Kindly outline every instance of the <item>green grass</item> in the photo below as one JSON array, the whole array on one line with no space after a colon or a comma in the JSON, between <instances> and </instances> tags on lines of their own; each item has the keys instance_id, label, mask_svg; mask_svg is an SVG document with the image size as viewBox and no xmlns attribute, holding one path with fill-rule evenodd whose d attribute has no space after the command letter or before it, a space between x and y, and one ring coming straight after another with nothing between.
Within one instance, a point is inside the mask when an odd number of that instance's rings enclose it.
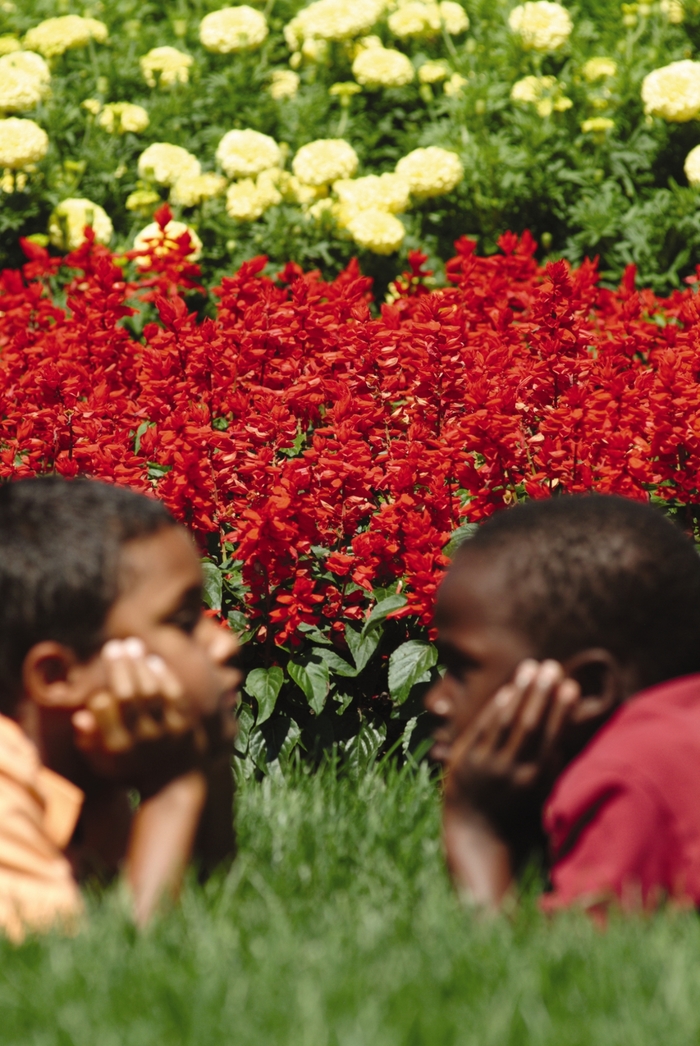
<instances>
[{"instance_id":1,"label":"green grass","mask_svg":"<svg viewBox=\"0 0 700 1046\"><path fill-rule=\"evenodd\" d=\"M439 844L437 791L426 770L369 770L353 781L327 768L314 776L298 770L288 779L246 785L239 798L240 857L229 877L202 889L190 884L180 907L139 938L128 924L114 892L94 907L88 927L74 939L49 938L0 948L0 1042L5 1046L203 1046L228 1043L244 1046L412 1046L532 1044L618 1046L687 1046L700 1040L700 923L694 913L616 922L602 935L581 916L547 922L527 902L514 920L477 918L458 907L444 874Z\"/></svg>"}]
</instances>

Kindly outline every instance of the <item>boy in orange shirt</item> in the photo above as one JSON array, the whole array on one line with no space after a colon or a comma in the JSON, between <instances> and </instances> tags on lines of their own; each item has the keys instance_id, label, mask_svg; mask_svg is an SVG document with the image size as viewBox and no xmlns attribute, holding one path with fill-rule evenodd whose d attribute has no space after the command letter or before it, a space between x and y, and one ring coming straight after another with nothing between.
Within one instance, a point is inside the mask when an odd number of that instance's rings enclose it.
<instances>
[{"instance_id":1,"label":"boy in orange shirt","mask_svg":"<svg viewBox=\"0 0 700 1046\"><path fill-rule=\"evenodd\" d=\"M158 502L121 488L86 480L68 481L54 477L7 484L0 492L0 928L17 940L26 930L73 922L82 908L76 880L92 873L108 878L122 868L131 890L137 923L147 922L165 893L175 893L193 850L207 868L233 853L231 747L239 672L229 665L237 641L202 614L202 577L199 559L189 536ZM137 788L141 803L133 814L128 794Z\"/></svg>"},{"instance_id":2,"label":"boy in orange shirt","mask_svg":"<svg viewBox=\"0 0 700 1046\"><path fill-rule=\"evenodd\" d=\"M700 559L691 541L654 507L614 497L562 497L520 505L492 517L459 550L439 593L435 618L445 675L426 697L427 707L442 720L432 753L447 765L443 827L448 862L457 886L478 902L495 907L510 895L518 869L541 843L545 846L552 889L542 903L549 910L576 904L601 915L611 899L625 908L653 907L664 898L700 907Z\"/></svg>"}]
</instances>

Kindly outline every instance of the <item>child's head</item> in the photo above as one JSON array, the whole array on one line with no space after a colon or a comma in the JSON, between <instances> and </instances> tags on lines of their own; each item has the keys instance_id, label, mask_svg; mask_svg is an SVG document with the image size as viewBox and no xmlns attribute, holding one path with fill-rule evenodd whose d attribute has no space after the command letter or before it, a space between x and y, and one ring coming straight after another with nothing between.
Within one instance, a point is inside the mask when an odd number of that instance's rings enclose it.
<instances>
[{"instance_id":1,"label":"child's head","mask_svg":"<svg viewBox=\"0 0 700 1046\"><path fill-rule=\"evenodd\" d=\"M159 502L123 488L88 480L51 477L9 483L0 489L0 711L12 715L23 696L45 707L75 709L100 685L98 654L106 640L135 636L143 640L148 651L160 655L179 676L190 699L199 705L203 714L215 711L223 693L236 685L236 673L223 667L236 648L233 637L225 641L219 628L202 615L202 576L199 558L186 530L178 525Z\"/></svg>"},{"instance_id":2,"label":"child's head","mask_svg":"<svg viewBox=\"0 0 700 1046\"><path fill-rule=\"evenodd\" d=\"M511 678L518 663L526 657L558 660L582 686L582 719L606 713L635 691L673 677L700 671L700 560L690 540L654 507L617 497L585 496L529 502L497 514L480 527L475 536L460 547L439 593L435 617L446 675L427 697L428 708L447 721L439 735L434 755L445 758L451 740L471 724L494 692Z\"/></svg>"}]
</instances>

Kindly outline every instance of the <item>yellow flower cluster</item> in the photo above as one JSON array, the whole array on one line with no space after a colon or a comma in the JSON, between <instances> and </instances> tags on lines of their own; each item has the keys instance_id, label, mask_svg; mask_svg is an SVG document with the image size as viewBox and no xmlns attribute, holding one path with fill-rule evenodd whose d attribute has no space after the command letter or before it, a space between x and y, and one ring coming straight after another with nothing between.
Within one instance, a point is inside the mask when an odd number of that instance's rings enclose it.
<instances>
[{"instance_id":1,"label":"yellow flower cluster","mask_svg":"<svg viewBox=\"0 0 700 1046\"><path fill-rule=\"evenodd\" d=\"M583 65L582 70L583 75L586 80L591 83L604 78L615 76L617 72L617 63L612 59L605 57L595 57L590 59Z\"/></svg>"},{"instance_id":2,"label":"yellow flower cluster","mask_svg":"<svg viewBox=\"0 0 700 1046\"><path fill-rule=\"evenodd\" d=\"M148 127L150 121L147 111L141 106L127 102L119 102L115 103L109 103L104 106L98 116L98 125L111 134L140 133Z\"/></svg>"},{"instance_id":3,"label":"yellow flower cluster","mask_svg":"<svg viewBox=\"0 0 700 1046\"><path fill-rule=\"evenodd\" d=\"M185 232L189 233L192 249L187 257L191 261L196 261L201 255L203 243L193 228L182 222L176 220L172 220L166 225L164 230L155 222L151 223L138 233L134 240L134 250L140 250L151 249L157 256L161 257L178 249L177 241ZM136 263L139 268L146 269L150 267L150 260L146 257L136 258Z\"/></svg>"},{"instance_id":4,"label":"yellow flower cluster","mask_svg":"<svg viewBox=\"0 0 700 1046\"><path fill-rule=\"evenodd\" d=\"M229 178L247 177L280 165L282 157L279 145L272 137L250 129L230 131L222 137L216 152L216 159Z\"/></svg>"},{"instance_id":5,"label":"yellow flower cluster","mask_svg":"<svg viewBox=\"0 0 700 1046\"><path fill-rule=\"evenodd\" d=\"M544 0L528 0L528 2L514 7L509 17L509 26L520 38L524 48L539 51L555 51L565 44L573 28L571 18L568 12L561 4Z\"/></svg>"},{"instance_id":6,"label":"yellow flower cluster","mask_svg":"<svg viewBox=\"0 0 700 1046\"><path fill-rule=\"evenodd\" d=\"M565 111L573 106L572 100L563 94L563 87L554 76L536 76L532 75L524 78L514 84L511 90L511 100L534 105L539 116L544 117L550 116L553 111Z\"/></svg>"},{"instance_id":7,"label":"yellow flower cluster","mask_svg":"<svg viewBox=\"0 0 700 1046\"><path fill-rule=\"evenodd\" d=\"M293 173L302 184L313 187L327 185L338 180L353 177L358 165L358 157L351 145L342 139L319 139L301 147L295 155L292 165Z\"/></svg>"},{"instance_id":8,"label":"yellow flower cluster","mask_svg":"<svg viewBox=\"0 0 700 1046\"><path fill-rule=\"evenodd\" d=\"M92 226L96 240L107 245L111 239L113 232L112 222L102 207L85 198L69 198L61 202L55 209L50 217L48 230L50 242L60 250L74 250L84 242L84 226Z\"/></svg>"},{"instance_id":9,"label":"yellow flower cluster","mask_svg":"<svg viewBox=\"0 0 700 1046\"><path fill-rule=\"evenodd\" d=\"M450 75L450 70L448 65L444 62L431 60L424 63L419 67L418 72L419 81L423 84L431 84L438 83L447 79Z\"/></svg>"},{"instance_id":10,"label":"yellow flower cluster","mask_svg":"<svg viewBox=\"0 0 700 1046\"><path fill-rule=\"evenodd\" d=\"M205 199L211 198L223 193L226 187L226 179L221 175L211 172L206 173L185 175L177 179L173 185L169 198L170 202L181 207L193 207L198 205Z\"/></svg>"},{"instance_id":11,"label":"yellow flower cluster","mask_svg":"<svg viewBox=\"0 0 700 1046\"><path fill-rule=\"evenodd\" d=\"M385 255L393 253L400 247L405 235L405 230L401 221L392 214L379 209L364 209L356 212L350 217L345 226L357 245L376 254Z\"/></svg>"},{"instance_id":12,"label":"yellow flower cluster","mask_svg":"<svg viewBox=\"0 0 700 1046\"><path fill-rule=\"evenodd\" d=\"M661 12L671 24L680 24L684 21L685 13L682 0L660 0L660 8Z\"/></svg>"},{"instance_id":13,"label":"yellow flower cluster","mask_svg":"<svg viewBox=\"0 0 700 1046\"><path fill-rule=\"evenodd\" d=\"M277 100L294 97L298 90L300 82L299 75L291 70L279 70L272 73L271 82L268 90L273 99Z\"/></svg>"},{"instance_id":14,"label":"yellow flower cluster","mask_svg":"<svg viewBox=\"0 0 700 1046\"><path fill-rule=\"evenodd\" d=\"M61 55L67 50L88 45L91 38L100 43L105 42L108 36L107 26L102 22L92 18L75 15L67 15L48 19L28 31L24 38L24 46L27 50L36 51L48 58Z\"/></svg>"},{"instance_id":15,"label":"yellow flower cluster","mask_svg":"<svg viewBox=\"0 0 700 1046\"><path fill-rule=\"evenodd\" d=\"M41 160L46 154L49 144L48 136L44 130L32 120L12 117L5 119L0 119L0 168L8 168L12 170L20 170Z\"/></svg>"},{"instance_id":16,"label":"yellow flower cluster","mask_svg":"<svg viewBox=\"0 0 700 1046\"><path fill-rule=\"evenodd\" d=\"M315 0L296 15L284 28L284 36L290 51L298 52L306 40L340 41L354 38L368 32L382 15L384 10L384 0Z\"/></svg>"},{"instance_id":17,"label":"yellow flower cluster","mask_svg":"<svg viewBox=\"0 0 700 1046\"><path fill-rule=\"evenodd\" d=\"M333 190L339 199L341 206L349 212L353 212L364 209L378 210L393 213L401 213L408 209L410 202L410 186L407 179L396 173L385 173L380 175L370 175L352 179L340 179L333 184Z\"/></svg>"},{"instance_id":18,"label":"yellow flower cluster","mask_svg":"<svg viewBox=\"0 0 700 1046\"><path fill-rule=\"evenodd\" d=\"M389 15L388 22L389 28L394 35L402 39L413 37L418 38L436 36L443 28L451 35L457 35L469 29L469 18L461 5L454 0L443 0L439 3L428 0L399 0L398 8Z\"/></svg>"},{"instance_id":19,"label":"yellow flower cluster","mask_svg":"<svg viewBox=\"0 0 700 1046\"><path fill-rule=\"evenodd\" d=\"M613 129L615 125L614 120L606 117L592 117L581 122L581 129L583 133L592 133L596 135L602 136L608 131Z\"/></svg>"},{"instance_id":20,"label":"yellow flower cluster","mask_svg":"<svg viewBox=\"0 0 700 1046\"><path fill-rule=\"evenodd\" d=\"M40 55L30 51L20 50L4 54L0 59L0 112L18 112L33 108L47 95L50 78L50 71L46 62Z\"/></svg>"},{"instance_id":21,"label":"yellow flower cluster","mask_svg":"<svg viewBox=\"0 0 700 1046\"><path fill-rule=\"evenodd\" d=\"M700 186L700 146L696 146L687 155L684 165L684 170L690 186Z\"/></svg>"},{"instance_id":22,"label":"yellow flower cluster","mask_svg":"<svg viewBox=\"0 0 700 1046\"><path fill-rule=\"evenodd\" d=\"M462 180L464 173L462 164L456 153L436 146L415 149L397 162L396 173L407 179L412 196L420 199L447 194L453 190Z\"/></svg>"},{"instance_id":23,"label":"yellow flower cluster","mask_svg":"<svg viewBox=\"0 0 700 1046\"><path fill-rule=\"evenodd\" d=\"M193 63L192 57L171 46L162 46L153 49L139 59L140 68L146 82L149 86L154 87L158 81L161 86L170 86L177 83L187 83L189 79L189 69Z\"/></svg>"},{"instance_id":24,"label":"yellow flower cluster","mask_svg":"<svg viewBox=\"0 0 700 1046\"><path fill-rule=\"evenodd\" d=\"M235 7L226 7L210 13L203 18L199 28L200 41L205 48L215 53L226 54L256 49L263 43L268 34L268 27L264 15L250 6L243 4Z\"/></svg>"},{"instance_id":25,"label":"yellow flower cluster","mask_svg":"<svg viewBox=\"0 0 700 1046\"><path fill-rule=\"evenodd\" d=\"M171 186L181 178L186 176L199 175L201 171L200 161L184 148L166 143L154 143L146 148L139 158L138 165L138 172L141 178L151 178L159 184Z\"/></svg>"},{"instance_id":26,"label":"yellow flower cluster","mask_svg":"<svg viewBox=\"0 0 700 1046\"><path fill-rule=\"evenodd\" d=\"M0 36L0 56L21 50L21 45L19 41L16 37L9 35Z\"/></svg>"},{"instance_id":27,"label":"yellow flower cluster","mask_svg":"<svg viewBox=\"0 0 700 1046\"><path fill-rule=\"evenodd\" d=\"M408 84L414 79L414 68L408 56L399 51L382 47L374 47L360 51L354 61L352 67L352 72L359 84L372 88L385 87L396 87Z\"/></svg>"},{"instance_id":28,"label":"yellow flower cluster","mask_svg":"<svg viewBox=\"0 0 700 1046\"><path fill-rule=\"evenodd\" d=\"M268 205L265 194L259 191L256 181L251 178L247 178L230 185L226 195L226 211L230 217L240 221L253 221L262 216Z\"/></svg>"},{"instance_id":29,"label":"yellow flower cluster","mask_svg":"<svg viewBox=\"0 0 700 1046\"><path fill-rule=\"evenodd\" d=\"M648 115L660 117L670 122L686 122L696 118L700 113L700 62L689 60L681 60L655 70L645 77L642 84L641 94L645 110Z\"/></svg>"}]
</instances>

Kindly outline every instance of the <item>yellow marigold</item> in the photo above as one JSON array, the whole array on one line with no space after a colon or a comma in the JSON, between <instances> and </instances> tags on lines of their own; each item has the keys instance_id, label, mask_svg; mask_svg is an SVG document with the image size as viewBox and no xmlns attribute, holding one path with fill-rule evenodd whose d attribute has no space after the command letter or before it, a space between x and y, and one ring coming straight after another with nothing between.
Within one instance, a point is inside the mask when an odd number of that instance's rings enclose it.
<instances>
[{"instance_id":1,"label":"yellow marigold","mask_svg":"<svg viewBox=\"0 0 700 1046\"><path fill-rule=\"evenodd\" d=\"M295 155L292 165L294 175L304 184L311 186L322 186L354 175L358 165L358 157L351 145L343 139L319 139L301 147Z\"/></svg>"},{"instance_id":2,"label":"yellow marigold","mask_svg":"<svg viewBox=\"0 0 700 1046\"><path fill-rule=\"evenodd\" d=\"M140 133L148 127L150 120L147 112L143 107L127 102L116 102L105 105L99 115L97 122L103 129L112 134Z\"/></svg>"},{"instance_id":3,"label":"yellow marigold","mask_svg":"<svg viewBox=\"0 0 700 1046\"><path fill-rule=\"evenodd\" d=\"M0 36L0 55L4 55L21 50L21 45L18 39L11 35Z\"/></svg>"},{"instance_id":4,"label":"yellow marigold","mask_svg":"<svg viewBox=\"0 0 700 1046\"><path fill-rule=\"evenodd\" d=\"M45 89L48 85L51 78L50 68L44 58L35 52L27 51L15 51L0 56L0 75L4 75L5 71L9 69L17 70L37 80Z\"/></svg>"},{"instance_id":5,"label":"yellow marigold","mask_svg":"<svg viewBox=\"0 0 700 1046\"><path fill-rule=\"evenodd\" d=\"M461 5L453 0L443 0L438 5L442 22L445 28L450 35L458 35L467 30L470 24L468 16Z\"/></svg>"},{"instance_id":6,"label":"yellow marigold","mask_svg":"<svg viewBox=\"0 0 700 1046\"><path fill-rule=\"evenodd\" d=\"M684 20L685 15L682 0L661 0L660 5L660 10L671 24L681 24Z\"/></svg>"},{"instance_id":7,"label":"yellow marigold","mask_svg":"<svg viewBox=\"0 0 700 1046\"><path fill-rule=\"evenodd\" d=\"M371 209L366 209L357 212L345 222L345 226L358 246L377 254L386 255L393 253L401 246L405 235L405 229L401 221L391 214L381 210Z\"/></svg>"},{"instance_id":8,"label":"yellow marigold","mask_svg":"<svg viewBox=\"0 0 700 1046\"><path fill-rule=\"evenodd\" d=\"M48 230L50 242L60 250L74 250L85 241L84 226L92 226L97 242L108 244L113 234L113 226L111 220L102 207L85 198L70 198L61 202L54 210L50 218Z\"/></svg>"},{"instance_id":9,"label":"yellow marigold","mask_svg":"<svg viewBox=\"0 0 700 1046\"><path fill-rule=\"evenodd\" d=\"M602 134L614 128L615 124L614 120L604 117L592 117L581 122L581 129L583 133Z\"/></svg>"},{"instance_id":10,"label":"yellow marigold","mask_svg":"<svg viewBox=\"0 0 700 1046\"><path fill-rule=\"evenodd\" d=\"M340 41L354 38L368 32L383 14L384 8L384 0L316 0L300 11L285 27L284 34L289 49L295 51L300 49L304 40L315 38L328 41Z\"/></svg>"},{"instance_id":11,"label":"yellow marigold","mask_svg":"<svg viewBox=\"0 0 700 1046\"><path fill-rule=\"evenodd\" d=\"M403 53L393 49L377 48L363 50L355 59L352 66L353 75L362 86L377 87L393 87L406 85L414 79L414 68L409 58Z\"/></svg>"},{"instance_id":12,"label":"yellow marigold","mask_svg":"<svg viewBox=\"0 0 700 1046\"><path fill-rule=\"evenodd\" d=\"M441 24L439 9L437 3L425 3L420 0L407 0L391 13L388 19L388 26L392 33L401 39L436 35L440 32Z\"/></svg>"},{"instance_id":13,"label":"yellow marigold","mask_svg":"<svg viewBox=\"0 0 700 1046\"><path fill-rule=\"evenodd\" d=\"M226 195L226 211L230 217L240 221L253 221L261 217L267 208L266 196L259 191L255 181L251 177L230 185Z\"/></svg>"},{"instance_id":14,"label":"yellow marigold","mask_svg":"<svg viewBox=\"0 0 700 1046\"><path fill-rule=\"evenodd\" d=\"M278 167L261 172L256 181L256 187L260 197L264 202L266 208L277 205L282 202L283 198L289 191L290 175Z\"/></svg>"},{"instance_id":15,"label":"yellow marigold","mask_svg":"<svg viewBox=\"0 0 700 1046\"><path fill-rule=\"evenodd\" d=\"M281 149L272 137L251 129L233 130L224 135L217 148L216 158L226 174L230 178L255 175L268 168L279 166L282 160Z\"/></svg>"},{"instance_id":16,"label":"yellow marigold","mask_svg":"<svg viewBox=\"0 0 700 1046\"><path fill-rule=\"evenodd\" d=\"M466 78L455 72L444 85L444 90L445 94L452 97L457 96L468 82Z\"/></svg>"},{"instance_id":17,"label":"yellow marigold","mask_svg":"<svg viewBox=\"0 0 700 1046\"><path fill-rule=\"evenodd\" d=\"M528 76L515 83L511 90L511 99L522 103L534 105L538 114L542 117L550 116L553 111L564 111L572 107L573 102L563 94L563 87L554 76Z\"/></svg>"},{"instance_id":18,"label":"yellow marigold","mask_svg":"<svg viewBox=\"0 0 700 1046\"><path fill-rule=\"evenodd\" d=\"M410 187L407 179L395 173L385 173L380 175L371 175L353 179L338 180L333 185L333 189L342 205L353 211L365 209L373 209L396 213L401 213L408 209L410 202Z\"/></svg>"},{"instance_id":19,"label":"yellow marigold","mask_svg":"<svg viewBox=\"0 0 700 1046\"><path fill-rule=\"evenodd\" d=\"M327 186L325 185L315 187L302 183L296 176L291 175L285 189L284 196L288 199L303 206L311 204L327 195Z\"/></svg>"},{"instance_id":20,"label":"yellow marigold","mask_svg":"<svg viewBox=\"0 0 700 1046\"><path fill-rule=\"evenodd\" d=\"M582 67L582 72L585 79L589 82L593 82L599 79L615 76L617 72L617 64L614 60L604 57L595 57L588 60Z\"/></svg>"},{"instance_id":21,"label":"yellow marigold","mask_svg":"<svg viewBox=\"0 0 700 1046\"><path fill-rule=\"evenodd\" d=\"M446 62L438 61L428 61L421 65L418 71L418 77L420 82L426 84L431 84L443 81L450 75L450 69Z\"/></svg>"},{"instance_id":22,"label":"yellow marigold","mask_svg":"<svg viewBox=\"0 0 700 1046\"><path fill-rule=\"evenodd\" d=\"M273 99L277 100L294 97L298 90L300 82L300 76L291 70L279 70L272 73L271 82L268 90Z\"/></svg>"},{"instance_id":23,"label":"yellow marigold","mask_svg":"<svg viewBox=\"0 0 700 1046\"><path fill-rule=\"evenodd\" d=\"M700 186L700 146L696 146L687 155L684 165L684 170L690 186Z\"/></svg>"},{"instance_id":24,"label":"yellow marigold","mask_svg":"<svg viewBox=\"0 0 700 1046\"><path fill-rule=\"evenodd\" d=\"M139 59L139 63L143 77L149 86L154 87L158 81L161 86L170 86L177 83L187 83L189 79L189 69L193 63L192 57L171 46L162 46L153 49Z\"/></svg>"},{"instance_id":25,"label":"yellow marigold","mask_svg":"<svg viewBox=\"0 0 700 1046\"><path fill-rule=\"evenodd\" d=\"M301 49L301 55L308 60L317 64L328 64L329 58L329 45L327 41L315 38L308 38L303 41Z\"/></svg>"},{"instance_id":26,"label":"yellow marigold","mask_svg":"<svg viewBox=\"0 0 700 1046\"><path fill-rule=\"evenodd\" d=\"M204 47L213 52L224 54L256 49L263 43L268 34L268 27L264 15L250 6L244 4L236 7L226 7L205 16L200 24L200 40Z\"/></svg>"},{"instance_id":27,"label":"yellow marigold","mask_svg":"<svg viewBox=\"0 0 700 1046\"><path fill-rule=\"evenodd\" d=\"M152 190L141 189L133 192L127 197L125 204L127 210L144 212L147 213L152 210L155 205L159 203L161 199L158 193Z\"/></svg>"},{"instance_id":28,"label":"yellow marigold","mask_svg":"<svg viewBox=\"0 0 700 1046\"><path fill-rule=\"evenodd\" d=\"M34 108L40 101L44 92L43 86L39 80L18 69L0 65L0 112L19 112ZM0 59L0 64L4 60Z\"/></svg>"},{"instance_id":29,"label":"yellow marigold","mask_svg":"<svg viewBox=\"0 0 700 1046\"><path fill-rule=\"evenodd\" d=\"M98 99L88 98L81 103L81 107L87 110L91 115L95 116L99 114L102 108L102 104Z\"/></svg>"},{"instance_id":30,"label":"yellow marigold","mask_svg":"<svg viewBox=\"0 0 700 1046\"><path fill-rule=\"evenodd\" d=\"M653 116L658 116L670 122L686 122L696 118L700 113L700 62L689 60L682 60L657 69L647 75L643 80L641 94L646 114Z\"/></svg>"},{"instance_id":31,"label":"yellow marigold","mask_svg":"<svg viewBox=\"0 0 700 1046\"><path fill-rule=\"evenodd\" d=\"M10 195L16 191L22 191L26 188L28 181L27 175L22 172L13 172L6 168L0 177L0 191Z\"/></svg>"},{"instance_id":32,"label":"yellow marigold","mask_svg":"<svg viewBox=\"0 0 700 1046\"><path fill-rule=\"evenodd\" d=\"M19 170L42 159L48 150L49 143L48 134L32 120L11 117L6 119L0 119L0 168L9 168L13 170Z\"/></svg>"},{"instance_id":33,"label":"yellow marigold","mask_svg":"<svg viewBox=\"0 0 700 1046\"><path fill-rule=\"evenodd\" d=\"M171 203L184 207L195 207L205 199L214 197L224 192L227 183L225 177L216 173L210 172L197 175L186 175L179 179L173 184L169 198Z\"/></svg>"},{"instance_id":34,"label":"yellow marigold","mask_svg":"<svg viewBox=\"0 0 700 1046\"><path fill-rule=\"evenodd\" d=\"M456 153L436 146L416 149L398 161L395 172L408 180L411 194L418 198L425 198L449 193L461 182L464 173L462 164Z\"/></svg>"},{"instance_id":35,"label":"yellow marigold","mask_svg":"<svg viewBox=\"0 0 700 1046\"><path fill-rule=\"evenodd\" d=\"M24 46L27 50L36 51L48 58L63 54L66 50L86 46L92 38L100 43L105 42L108 35L107 25L97 20L74 15L66 15L48 19L28 31L24 38Z\"/></svg>"},{"instance_id":36,"label":"yellow marigold","mask_svg":"<svg viewBox=\"0 0 700 1046\"><path fill-rule=\"evenodd\" d=\"M192 227L180 221L172 220L166 225L164 230L155 222L149 224L135 236L133 247L136 251L149 248L158 256L163 256L178 249L177 241L186 231L189 235L192 249L187 259L195 262L202 254L202 241ZM136 265L142 269L150 268L150 260L146 257L136 258Z\"/></svg>"},{"instance_id":37,"label":"yellow marigold","mask_svg":"<svg viewBox=\"0 0 700 1046\"><path fill-rule=\"evenodd\" d=\"M541 51L552 51L561 47L566 43L573 27L569 13L561 4L544 0L528 0L528 2L514 7L509 17L509 24L512 30L520 36L522 45L526 48Z\"/></svg>"},{"instance_id":38,"label":"yellow marigold","mask_svg":"<svg viewBox=\"0 0 700 1046\"><path fill-rule=\"evenodd\" d=\"M157 183L170 186L185 175L199 175L201 171L201 166L198 160L184 148L166 143L155 143L147 147L138 159L138 172L141 178L152 177Z\"/></svg>"}]
</instances>

